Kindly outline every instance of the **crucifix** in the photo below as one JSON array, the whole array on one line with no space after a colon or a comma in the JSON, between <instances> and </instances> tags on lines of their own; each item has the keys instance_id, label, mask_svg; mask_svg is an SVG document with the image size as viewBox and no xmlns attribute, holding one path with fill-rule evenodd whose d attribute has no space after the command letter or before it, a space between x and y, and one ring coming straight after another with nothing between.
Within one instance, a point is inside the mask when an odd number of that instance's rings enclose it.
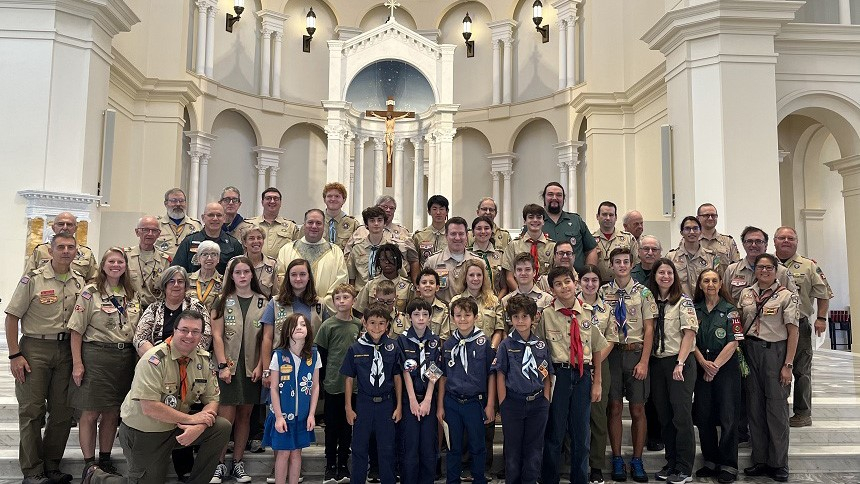
<instances>
[{"instance_id":1,"label":"crucifix","mask_svg":"<svg viewBox=\"0 0 860 484\"><path fill-rule=\"evenodd\" d=\"M387 109L385 111L371 110L366 110L366 116L371 116L385 121L385 139L387 155L386 172L386 187L392 187L393 159L394 129L396 120L406 118L415 118L415 112L409 111L394 111L395 102L393 97L389 96L386 102Z\"/></svg>"}]
</instances>

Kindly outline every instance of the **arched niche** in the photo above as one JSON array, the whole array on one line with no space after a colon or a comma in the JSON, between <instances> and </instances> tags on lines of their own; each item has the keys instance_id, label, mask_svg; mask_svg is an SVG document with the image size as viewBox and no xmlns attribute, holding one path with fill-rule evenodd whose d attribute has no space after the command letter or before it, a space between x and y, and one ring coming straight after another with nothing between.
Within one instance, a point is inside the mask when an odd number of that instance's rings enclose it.
<instances>
[{"instance_id":1,"label":"arched niche","mask_svg":"<svg viewBox=\"0 0 860 484\"><path fill-rule=\"evenodd\" d=\"M454 189L454 198L451 213L461 214L471 223L475 209L480 199L492 195L492 179L490 175L490 164L486 157L491 153L491 145L487 137L479 130L472 128L459 128L455 137L453 145L454 175L455 182Z\"/></svg>"},{"instance_id":2,"label":"arched niche","mask_svg":"<svg viewBox=\"0 0 860 484\"><path fill-rule=\"evenodd\" d=\"M492 82L475 82L475 73L492 73L492 67L493 51L491 41L491 31L487 25L493 20L489 11L482 3L470 1L452 6L439 21L438 28L441 33L441 42L458 46L454 60L454 102L458 104L465 109L471 108L484 107L492 104ZM462 22L467 12L472 20L472 39L475 43L475 56L470 58L466 58L464 40L462 36Z\"/></svg>"},{"instance_id":3,"label":"arched niche","mask_svg":"<svg viewBox=\"0 0 860 484\"><path fill-rule=\"evenodd\" d=\"M262 10L260 0L251 0L246 3L240 22L234 25L233 32L227 32L224 27L225 12L233 12L232 1L228 7L227 2L220 0L215 30L213 73L214 79L225 86L247 93L255 93L259 92L261 55L259 29L260 31L260 20L256 13Z\"/></svg>"},{"instance_id":4,"label":"arched niche","mask_svg":"<svg viewBox=\"0 0 860 484\"><path fill-rule=\"evenodd\" d=\"M512 151L518 156L513 166L512 187L512 221L515 227L522 223L521 210L524 205L530 203L540 203L538 193L548 181L558 181L559 173L557 164L558 156L554 145L558 143L558 138L555 130L551 123L543 118L536 118L529 121L519 129L513 144Z\"/></svg>"},{"instance_id":5,"label":"arched niche","mask_svg":"<svg viewBox=\"0 0 860 484\"><path fill-rule=\"evenodd\" d=\"M351 103L352 108L360 112L368 110L385 110L387 98L391 97L395 99L397 110L420 112L426 112L435 102L435 94L432 87L426 77L411 64L399 60L385 59L370 64L357 73L348 85L345 100Z\"/></svg>"},{"instance_id":6,"label":"arched niche","mask_svg":"<svg viewBox=\"0 0 860 484\"><path fill-rule=\"evenodd\" d=\"M247 118L240 112L233 110L224 110L214 118L211 133L217 137L212 143L211 154L208 166L207 195L205 202L217 201L223 188L227 186L234 186L240 190L242 203L238 212L247 218L255 215L258 194L256 192L256 170L254 166L257 162L253 147L257 145L257 138L253 128Z\"/></svg>"},{"instance_id":7,"label":"arched niche","mask_svg":"<svg viewBox=\"0 0 860 484\"><path fill-rule=\"evenodd\" d=\"M359 25L360 30L367 31L387 22L390 14L389 8L380 4L370 9L362 18ZM417 25L415 20L406 8L401 6L396 9L395 14L396 21L400 24L414 31L417 31Z\"/></svg>"},{"instance_id":8,"label":"arched niche","mask_svg":"<svg viewBox=\"0 0 860 484\"><path fill-rule=\"evenodd\" d=\"M282 216L298 221L302 220L305 211L311 207L322 207L321 192L326 182L326 165L327 161L326 134L319 126L308 123L300 123L292 126L283 134L279 146L284 152L280 157L280 167L277 180L277 187L284 195L281 212Z\"/></svg>"},{"instance_id":9,"label":"arched niche","mask_svg":"<svg viewBox=\"0 0 860 484\"><path fill-rule=\"evenodd\" d=\"M289 17L285 23L284 30L280 81L281 87L281 96L286 100L299 103L306 103L310 100L318 100L327 98L329 67L327 41L336 39L335 29L338 25L337 17L328 4L319 0L313 0L306 2L290 1L282 12ZM302 52L302 35L306 35L306 16L311 6L316 16L316 30L312 39L310 52Z\"/></svg>"},{"instance_id":10,"label":"arched niche","mask_svg":"<svg viewBox=\"0 0 860 484\"><path fill-rule=\"evenodd\" d=\"M513 49L512 67L514 72L512 89L514 102L540 98L552 94L558 87L558 60L559 40L556 11L547 0L543 2L543 16L542 25L550 25L550 39L548 43L543 43L541 37L535 30L535 25L532 19L532 0L521 0L514 11L513 19L519 23L514 35L515 41Z\"/></svg>"}]
</instances>

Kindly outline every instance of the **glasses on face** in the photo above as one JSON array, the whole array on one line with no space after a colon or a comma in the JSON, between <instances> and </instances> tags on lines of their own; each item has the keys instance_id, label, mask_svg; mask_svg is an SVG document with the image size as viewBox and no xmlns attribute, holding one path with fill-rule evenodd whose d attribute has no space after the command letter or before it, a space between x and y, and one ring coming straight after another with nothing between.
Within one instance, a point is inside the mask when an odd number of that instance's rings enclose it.
<instances>
[{"instance_id":1,"label":"glasses on face","mask_svg":"<svg viewBox=\"0 0 860 484\"><path fill-rule=\"evenodd\" d=\"M702 214L698 217L705 218L714 219L718 218L718 215L716 214Z\"/></svg>"},{"instance_id":2,"label":"glasses on face","mask_svg":"<svg viewBox=\"0 0 860 484\"><path fill-rule=\"evenodd\" d=\"M757 246L765 245L766 241L762 239L748 239L744 241L745 246L746 245Z\"/></svg>"},{"instance_id":3,"label":"glasses on face","mask_svg":"<svg viewBox=\"0 0 860 484\"><path fill-rule=\"evenodd\" d=\"M240 202L240 198L236 197L225 197L220 200L221 203L238 203Z\"/></svg>"},{"instance_id":4,"label":"glasses on face","mask_svg":"<svg viewBox=\"0 0 860 484\"><path fill-rule=\"evenodd\" d=\"M567 257L569 258L574 256L574 253L571 251L558 251L556 254L560 257Z\"/></svg>"},{"instance_id":5,"label":"glasses on face","mask_svg":"<svg viewBox=\"0 0 860 484\"><path fill-rule=\"evenodd\" d=\"M182 198L168 198L166 201L173 204L181 204L186 203L186 199Z\"/></svg>"},{"instance_id":6,"label":"glasses on face","mask_svg":"<svg viewBox=\"0 0 860 484\"><path fill-rule=\"evenodd\" d=\"M647 253L653 252L656 253L656 252L660 252L660 248L654 247L640 247L640 250Z\"/></svg>"},{"instance_id":7,"label":"glasses on face","mask_svg":"<svg viewBox=\"0 0 860 484\"><path fill-rule=\"evenodd\" d=\"M377 297L375 299L377 303L389 306L393 305L395 303L395 299L382 299Z\"/></svg>"},{"instance_id":8,"label":"glasses on face","mask_svg":"<svg viewBox=\"0 0 860 484\"><path fill-rule=\"evenodd\" d=\"M161 232L160 228L140 228L136 229L146 234L156 234Z\"/></svg>"},{"instance_id":9,"label":"glasses on face","mask_svg":"<svg viewBox=\"0 0 860 484\"><path fill-rule=\"evenodd\" d=\"M265 196L263 200L267 202L276 202L281 200L281 197L277 196Z\"/></svg>"},{"instance_id":10,"label":"glasses on face","mask_svg":"<svg viewBox=\"0 0 860 484\"><path fill-rule=\"evenodd\" d=\"M167 281L167 285L170 286L185 286L187 280L183 279L171 279Z\"/></svg>"},{"instance_id":11,"label":"glasses on face","mask_svg":"<svg viewBox=\"0 0 860 484\"><path fill-rule=\"evenodd\" d=\"M770 272L775 271L776 267L772 265L756 265L755 267L757 271L758 270L762 272Z\"/></svg>"},{"instance_id":12,"label":"glasses on face","mask_svg":"<svg viewBox=\"0 0 860 484\"><path fill-rule=\"evenodd\" d=\"M778 241L788 241L793 242L797 240L795 237L791 236L777 236L775 239Z\"/></svg>"},{"instance_id":13,"label":"glasses on face","mask_svg":"<svg viewBox=\"0 0 860 484\"><path fill-rule=\"evenodd\" d=\"M693 233L701 231L700 227L696 226L687 226L682 229L682 232L687 233Z\"/></svg>"},{"instance_id":14,"label":"glasses on face","mask_svg":"<svg viewBox=\"0 0 860 484\"><path fill-rule=\"evenodd\" d=\"M199 258L203 259L214 258L219 258L220 256L220 254L216 253L201 253L203 254L199 254Z\"/></svg>"},{"instance_id":15,"label":"glasses on face","mask_svg":"<svg viewBox=\"0 0 860 484\"><path fill-rule=\"evenodd\" d=\"M196 337L201 335L202 333L200 330L184 328L176 328L175 331L181 334L188 335Z\"/></svg>"}]
</instances>

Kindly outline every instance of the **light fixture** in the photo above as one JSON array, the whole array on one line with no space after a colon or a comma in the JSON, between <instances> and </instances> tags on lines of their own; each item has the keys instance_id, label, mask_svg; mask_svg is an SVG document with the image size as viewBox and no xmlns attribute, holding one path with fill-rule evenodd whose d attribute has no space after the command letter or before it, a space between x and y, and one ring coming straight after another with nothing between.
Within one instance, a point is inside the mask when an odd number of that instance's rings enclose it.
<instances>
[{"instance_id":1,"label":"light fixture","mask_svg":"<svg viewBox=\"0 0 860 484\"><path fill-rule=\"evenodd\" d=\"M467 13L463 20L463 32L462 34L465 40L466 48L466 56L469 58L474 57L475 48L474 41L470 40L472 34L471 30L472 24L472 20L467 11Z\"/></svg>"},{"instance_id":2,"label":"light fixture","mask_svg":"<svg viewBox=\"0 0 860 484\"><path fill-rule=\"evenodd\" d=\"M312 39L316 29L315 25L316 19L316 15L311 7L306 17L306 29L309 35L303 35L303 52L311 52L310 47Z\"/></svg>"},{"instance_id":3,"label":"light fixture","mask_svg":"<svg viewBox=\"0 0 860 484\"><path fill-rule=\"evenodd\" d=\"M235 16L229 13L226 14L226 28L227 32L233 32L233 25L241 19L241 15L244 10L244 0L234 0L234 5L233 9L236 14Z\"/></svg>"},{"instance_id":4,"label":"light fixture","mask_svg":"<svg viewBox=\"0 0 860 484\"><path fill-rule=\"evenodd\" d=\"M542 12L542 4L540 0L535 0L533 4L533 20L536 26L536 30L541 34L543 43L549 42L549 25L542 26L540 25L543 19Z\"/></svg>"}]
</instances>

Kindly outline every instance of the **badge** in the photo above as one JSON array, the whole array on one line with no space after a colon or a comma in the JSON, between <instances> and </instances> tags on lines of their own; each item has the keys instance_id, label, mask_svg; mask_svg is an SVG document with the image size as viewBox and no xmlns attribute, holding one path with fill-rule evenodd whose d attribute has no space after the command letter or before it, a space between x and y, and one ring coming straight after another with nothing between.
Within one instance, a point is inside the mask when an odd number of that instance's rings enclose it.
<instances>
[{"instance_id":1,"label":"badge","mask_svg":"<svg viewBox=\"0 0 860 484\"><path fill-rule=\"evenodd\" d=\"M407 359L404 363L404 370L411 373L413 371L418 368L418 363L413 359Z\"/></svg>"},{"instance_id":2,"label":"badge","mask_svg":"<svg viewBox=\"0 0 860 484\"><path fill-rule=\"evenodd\" d=\"M434 339L433 339L428 342L428 347L432 349L435 349L438 345L437 341Z\"/></svg>"},{"instance_id":3,"label":"badge","mask_svg":"<svg viewBox=\"0 0 860 484\"><path fill-rule=\"evenodd\" d=\"M227 313L229 314L233 313L233 309L228 307L227 309ZM229 302L231 301L228 301L228 305L229 307Z\"/></svg>"},{"instance_id":4,"label":"badge","mask_svg":"<svg viewBox=\"0 0 860 484\"><path fill-rule=\"evenodd\" d=\"M425 370L424 375L429 380L434 383L442 376L442 372L440 368L437 367L435 363L431 363L427 369Z\"/></svg>"},{"instance_id":5,"label":"badge","mask_svg":"<svg viewBox=\"0 0 860 484\"><path fill-rule=\"evenodd\" d=\"M236 302L236 300L231 298L226 301L226 306L229 307L235 306ZM232 310L231 310L228 312L232 312Z\"/></svg>"},{"instance_id":6,"label":"badge","mask_svg":"<svg viewBox=\"0 0 860 484\"><path fill-rule=\"evenodd\" d=\"M345 221L342 224L342 228L346 230L349 229L349 222Z\"/></svg>"},{"instance_id":7,"label":"badge","mask_svg":"<svg viewBox=\"0 0 860 484\"><path fill-rule=\"evenodd\" d=\"M546 346L544 341L540 340L535 344L535 347L539 350L543 350L545 347Z\"/></svg>"},{"instance_id":8,"label":"badge","mask_svg":"<svg viewBox=\"0 0 860 484\"><path fill-rule=\"evenodd\" d=\"M725 338L726 334L726 330L723 328L716 328L714 333L717 338L721 339Z\"/></svg>"},{"instance_id":9,"label":"badge","mask_svg":"<svg viewBox=\"0 0 860 484\"><path fill-rule=\"evenodd\" d=\"M160 360L157 355L152 355L148 360L148 362L154 366L156 366L160 364Z\"/></svg>"},{"instance_id":10,"label":"badge","mask_svg":"<svg viewBox=\"0 0 860 484\"><path fill-rule=\"evenodd\" d=\"M287 413L287 417L286 419L290 421L294 420L295 417L293 413L289 413L288 415Z\"/></svg>"},{"instance_id":11,"label":"badge","mask_svg":"<svg viewBox=\"0 0 860 484\"><path fill-rule=\"evenodd\" d=\"M21 278L20 283L23 284L28 284L30 277L27 275L25 275Z\"/></svg>"},{"instance_id":12,"label":"badge","mask_svg":"<svg viewBox=\"0 0 860 484\"><path fill-rule=\"evenodd\" d=\"M448 362L448 366L450 367L454 367L455 363L453 360L449 360Z\"/></svg>"},{"instance_id":13,"label":"badge","mask_svg":"<svg viewBox=\"0 0 860 484\"><path fill-rule=\"evenodd\" d=\"M84 308L80 305L75 305L74 310L76 312L84 312Z\"/></svg>"},{"instance_id":14,"label":"badge","mask_svg":"<svg viewBox=\"0 0 860 484\"><path fill-rule=\"evenodd\" d=\"M796 269L800 269L801 267L800 263L796 262L794 264L794 268Z\"/></svg>"},{"instance_id":15,"label":"badge","mask_svg":"<svg viewBox=\"0 0 860 484\"><path fill-rule=\"evenodd\" d=\"M384 349L389 352L393 351L394 349L394 345L393 343L389 343L384 346ZM402 325L402 324L403 323L399 324Z\"/></svg>"},{"instance_id":16,"label":"badge","mask_svg":"<svg viewBox=\"0 0 860 484\"><path fill-rule=\"evenodd\" d=\"M256 328L260 328L261 326L261 322L259 320L255 320L253 323L253 326Z\"/></svg>"},{"instance_id":17,"label":"badge","mask_svg":"<svg viewBox=\"0 0 860 484\"><path fill-rule=\"evenodd\" d=\"M407 284L405 281L401 281L399 285L398 284L398 289L402 289L401 290L406 288Z\"/></svg>"},{"instance_id":18,"label":"badge","mask_svg":"<svg viewBox=\"0 0 860 484\"><path fill-rule=\"evenodd\" d=\"M165 251L169 250L170 246L170 245L169 241L165 240L162 240L159 244L159 248L160 250Z\"/></svg>"},{"instance_id":19,"label":"badge","mask_svg":"<svg viewBox=\"0 0 860 484\"><path fill-rule=\"evenodd\" d=\"M575 247L577 242L576 238L575 237L571 237L569 241L571 245Z\"/></svg>"},{"instance_id":20,"label":"badge","mask_svg":"<svg viewBox=\"0 0 860 484\"><path fill-rule=\"evenodd\" d=\"M164 403L168 406L175 409L177 406L177 402L178 404L177 398L173 395L167 395L164 399Z\"/></svg>"},{"instance_id":21,"label":"badge","mask_svg":"<svg viewBox=\"0 0 860 484\"><path fill-rule=\"evenodd\" d=\"M477 345L482 346L486 343L486 338L483 336L481 336L475 341Z\"/></svg>"},{"instance_id":22,"label":"badge","mask_svg":"<svg viewBox=\"0 0 860 484\"><path fill-rule=\"evenodd\" d=\"M581 324L582 329L589 329L591 325L591 324L590 320L583 320Z\"/></svg>"},{"instance_id":23,"label":"badge","mask_svg":"<svg viewBox=\"0 0 860 484\"><path fill-rule=\"evenodd\" d=\"M630 317L635 317L636 313L636 307L628 306L628 312Z\"/></svg>"},{"instance_id":24,"label":"badge","mask_svg":"<svg viewBox=\"0 0 860 484\"><path fill-rule=\"evenodd\" d=\"M102 311L108 314L112 314L116 312L117 312L117 308L115 307L111 304L107 305L103 304L101 308Z\"/></svg>"},{"instance_id":25,"label":"badge","mask_svg":"<svg viewBox=\"0 0 860 484\"><path fill-rule=\"evenodd\" d=\"M260 298L258 300L258 309L262 309L264 305L265 301L264 299Z\"/></svg>"},{"instance_id":26,"label":"badge","mask_svg":"<svg viewBox=\"0 0 860 484\"><path fill-rule=\"evenodd\" d=\"M57 302L58 301L58 297L54 295L50 295L48 296L40 296L39 301L42 304L48 305L49 304L53 304Z\"/></svg>"},{"instance_id":27,"label":"badge","mask_svg":"<svg viewBox=\"0 0 860 484\"><path fill-rule=\"evenodd\" d=\"M203 369L203 365L200 363L199 362L196 366L198 371Z\"/></svg>"},{"instance_id":28,"label":"badge","mask_svg":"<svg viewBox=\"0 0 860 484\"><path fill-rule=\"evenodd\" d=\"M538 370L541 375L542 379L542 380L547 378L548 374L548 369L545 367L538 367Z\"/></svg>"}]
</instances>

